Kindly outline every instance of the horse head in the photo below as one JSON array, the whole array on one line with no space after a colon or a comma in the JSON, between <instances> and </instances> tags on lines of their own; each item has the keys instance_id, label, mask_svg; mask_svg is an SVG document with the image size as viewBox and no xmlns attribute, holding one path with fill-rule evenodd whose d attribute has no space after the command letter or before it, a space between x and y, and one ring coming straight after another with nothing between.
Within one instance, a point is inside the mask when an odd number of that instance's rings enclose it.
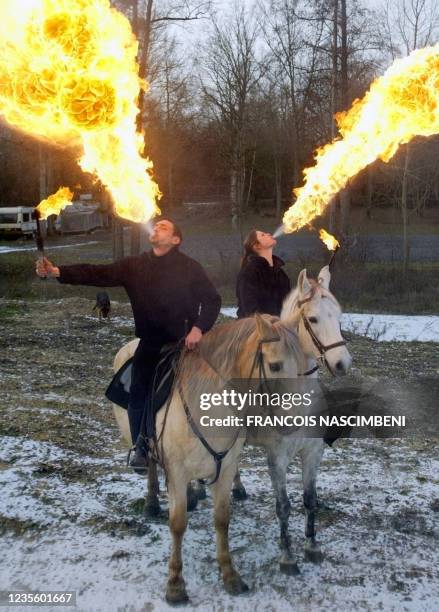
<instances>
[{"instance_id":1,"label":"horse head","mask_svg":"<svg viewBox=\"0 0 439 612\"><path fill-rule=\"evenodd\" d=\"M282 324L278 317L255 314L256 325L254 332L250 338L246 353L254 354L254 359L251 368L250 377L279 378L296 378L304 366L304 355L299 343L297 332Z\"/></svg>"},{"instance_id":2,"label":"horse head","mask_svg":"<svg viewBox=\"0 0 439 612\"><path fill-rule=\"evenodd\" d=\"M352 363L352 359L341 333L340 323L342 311L340 305L329 289L331 274L328 266L324 266L319 273L317 280L309 279L305 269L300 272L296 288L291 291L284 301L280 319L287 325L296 325L301 347L307 358L324 361L331 372L334 376L342 376L348 372Z\"/></svg>"}]
</instances>

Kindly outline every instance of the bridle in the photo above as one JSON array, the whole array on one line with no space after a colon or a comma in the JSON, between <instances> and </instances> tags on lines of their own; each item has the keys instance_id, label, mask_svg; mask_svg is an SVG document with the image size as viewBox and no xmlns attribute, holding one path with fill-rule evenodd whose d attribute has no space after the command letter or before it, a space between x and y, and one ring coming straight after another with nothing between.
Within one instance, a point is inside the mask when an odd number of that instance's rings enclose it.
<instances>
[{"instance_id":1,"label":"bridle","mask_svg":"<svg viewBox=\"0 0 439 612\"><path fill-rule=\"evenodd\" d=\"M345 340L333 343L329 345L324 345L316 335L311 325L302 308L304 304L311 301L315 294L315 288L312 288L309 296L297 302L296 307L301 309L300 313L302 321L306 330L310 336L313 343L319 352L319 356L317 359L321 361L322 364L325 364L330 373L335 376L326 358L326 353L333 349L347 344ZM318 364L315 368L304 373L304 375L309 375L318 370Z\"/></svg>"},{"instance_id":2,"label":"bridle","mask_svg":"<svg viewBox=\"0 0 439 612\"><path fill-rule=\"evenodd\" d=\"M210 485L214 484L218 479L220 475L223 460L234 446L240 434L241 427L239 427L231 444L225 451L217 451L212 448L200 430L192 416L190 409L185 399L181 381L178 381L177 386L186 416L188 422L195 436L197 437L213 459L215 463L215 475L213 479L205 484ZM262 346L264 343L280 341L280 338L272 338L268 339L262 339L259 341L248 380L250 380L257 366L258 369L259 379L260 384L268 388L268 379L265 367Z\"/></svg>"}]
</instances>

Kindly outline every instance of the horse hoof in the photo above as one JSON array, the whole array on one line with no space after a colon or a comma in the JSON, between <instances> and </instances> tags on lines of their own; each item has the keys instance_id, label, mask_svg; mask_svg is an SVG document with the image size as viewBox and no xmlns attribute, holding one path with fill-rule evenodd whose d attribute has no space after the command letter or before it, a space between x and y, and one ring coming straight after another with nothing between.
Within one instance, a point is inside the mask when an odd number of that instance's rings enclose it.
<instances>
[{"instance_id":1,"label":"horse hoof","mask_svg":"<svg viewBox=\"0 0 439 612\"><path fill-rule=\"evenodd\" d=\"M237 573L230 578L224 581L224 586L226 591L231 595L239 595L248 591L249 591L249 587L242 579Z\"/></svg>"},{"instance_id":2,"label":"horse hoof","mask_svg":"<svg viewBox=\"0 0 439 612\"><path fill-rule=\"evenodd\" d=\"M190 512L194 511L197 507L198 503L198 496L195 491L191 490L187 495L187 511Z\"/></svg>"},{"instance_id":3,"label":"horse hoof","mask_svg":"<svg viewBox=\"0 0 439 612\"><path fill-rule=\"evenodd\" d=\"M180 582L176 584L168 584L165 597L167 603L171 605L180 605L188 603L189 600L184 583L185 582Z\"/></svg>"},{"instance_id":4,"label":"horse hoof","mask_svg":"<svg viewBox=\"0 0 439 612\"><path fill-rule=\"evenodd\" d=\"M159 503L157 499L156 501L146 501L144 507L144 514L146 517L153 518L159 517L162 511Z\"/></svg>"},{"instance_id":5,"label":"horse hoof","mask_svg":"<svg viewBox=\"0 0 439 612\"><path fill-rule=\"evenodd\" d=\"M322 551L318 548L312 549L314 548L305 548L305 560L313 563L318 564L322 562L324 558Z\"/></svg>"},{"instance_id":6,"label":"horse hoof","mask_svg":"<svg viewBox=\"0 0 439 612\"><path fill-rule=\"evenodd\" d=\"M283 561L279 563L280 571L280 572L286 575L291 576L295 576L300 574L300 571L298 566L296 562L289 562Z\"/></svg>"},{"instance_id":7,"label":"horse hoof","mask_svg":"<svg viewBox=\"0 0 439 612\"><path fill-rule=\"evenodd\" d=\"M246 491L244 487L240 487L242 488L238 488L232 489L232 494L234 499L240 501L247 499L248 496Z\"/></svg>"}]
</instances>

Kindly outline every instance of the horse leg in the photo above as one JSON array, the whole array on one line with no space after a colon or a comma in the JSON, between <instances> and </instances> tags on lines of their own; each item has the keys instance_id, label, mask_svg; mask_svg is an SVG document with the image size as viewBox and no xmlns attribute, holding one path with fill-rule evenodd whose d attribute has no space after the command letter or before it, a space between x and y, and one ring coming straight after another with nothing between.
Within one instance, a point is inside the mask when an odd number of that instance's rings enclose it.
<instances>
[{"instance_id":1,"label":"horse leg","mask_svg":"<svg viewBox=\"0 0 439 612\"><path fill-rule=\"evenodd\" d=\"M323 441L317 440L311 446L309 450L302 453L303 500L305 511L305 558L314 563L319 563L324 559L318 543L315 538L315 519L317 507L316 479L323 452Z\"/></svg>"},{"instance_id":2,"label":"horse leg","mask_svg":"<svg viewBox=\"0 0 439 612\"><path fill-rule=\"evenodd\" d=\"M205 482L204 480L197 480L195 481L194 482L194 489L196 492L198 499L199 500L203 500L207 498L207 494Z\"/></svg>"},{"instance_id":3,"label":"horse leg","mask_svg":"<svg viewBox=\"0 0 439 612\"><path fill-rule=\"evenodd\" d=\"M160 504L158 499L159 491L159 484L157 466L156 462L150 459L148 466L148 475L147 494L144 507L144 512L147 517L157 517L161 512Z\"/></svg>"},{"instance_id":4,"label":"horse leg","mask_svg":"<svg viewBox=\"0 0 439 612\"><path fill-rule=\"evenodd\" d=\"M196 488L192 483L193 482L189 482L187 486L187 510L190 512L195 510L198 504L198 498L199 500L198 494Z\"/></svg>"},{"instance_id":5,"label":"horse leg","mask_svg":"<svg viewBox=\"0 0 439 612\"><path fill-rule=\"evenodd\" d=\"M233 480L232 491L233 498L237 500L243 500L247 498L247 493L245 488L241 481L239 468L238 468L235 475Z\"/></svg>"},{"instance_id":6,"label":"horse leg","mask_svg":"<svg viewBox=\"0 0 439 612\"><path fill-rule=\"evenodd\" d=\"M281 572L288 575L296 575L300 573L296 560L291 551L291 541L288 524L291 507L286 490L286 474L289 461L286 453L269 452L268 457L268 465L271 480L276 499L276 513L279 521L280 529L280 543L281 555L279 561Z\"/></svg>"},{"instance_id":7,"label":"horse leg","mask_svg":"<svg viewBox=\"0 0 439 612\"><path fill-rule=\"evenodd\" d=\"M187 489L184 479L171 477L168 488L169 496L169 523L172 539L172 544L171 553L169 561L169 573L166 592L166 601L171 604L176 604L188 602L188 597L182 573L182 543L187 524Z\"/></svg>"},{"instance_id":8,"label":"horse leg","mask_svg":"<svg viewBox=\"0 0 439 612\"><path fill-rule=\"evenodd\" d=\"M221 572L225 589L230 595L237 595L242 593L248 591L248 587L234 568L229 548L229 539L228 534L229 530L230 510L230 491L232 482L236 469L236 464L222 469L220 477L217 482L213 485L214 509L214 517L216 533L217 557Z\"/></svg>"}]
</instances>

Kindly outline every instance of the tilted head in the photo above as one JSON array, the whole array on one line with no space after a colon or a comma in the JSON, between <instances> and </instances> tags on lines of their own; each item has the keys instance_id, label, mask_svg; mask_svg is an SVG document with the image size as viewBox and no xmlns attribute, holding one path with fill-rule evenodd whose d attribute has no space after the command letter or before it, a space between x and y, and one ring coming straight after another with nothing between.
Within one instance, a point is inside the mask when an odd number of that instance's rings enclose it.
<instances>
[{"instance_id":1,"label":"tilted head","mask_svg":"<svg viewBox=\"0 0 439 612\"><path fill-rule=\"evenodd\" d=\"M350 368L352 360L341 334L340 323L342 311L339 304L329 289L331 276L328 265L320 270L317 281L307 278L306 269L302 270L298 277L297 286L285 299L281 315L281 321L287 321L294 317L297 321L299 338L302 349L307 357L317 359L323 356L328 367L334 375L339 376L346 374Z\"/></svg>"},{"instance_id":2,"label":"tilted head","mask_svg":"<svg viewBox=\"0 0 439 612\"><path fill-rule=\"evenodd\" d=\"M158 247L163 248L177 246L182 242L182 234L179 228L172 220L165 218L161 218L155 223L153 231L150 237L150 242L154 248Z\"/></svg>"},{"instance_id":3,"label":"tilted head","mask_svg":"<svg viewBox=\"0 0 439 612\"><path fill-rule=\"evenodd\" d=\"M273 248L277 243L276 239L269 233L254 229L248 234L248 235L244 242L244 255L242 261L242 265L245 265L249 256L253 254L257 255Z\"/></svg>"}]
</instances>

